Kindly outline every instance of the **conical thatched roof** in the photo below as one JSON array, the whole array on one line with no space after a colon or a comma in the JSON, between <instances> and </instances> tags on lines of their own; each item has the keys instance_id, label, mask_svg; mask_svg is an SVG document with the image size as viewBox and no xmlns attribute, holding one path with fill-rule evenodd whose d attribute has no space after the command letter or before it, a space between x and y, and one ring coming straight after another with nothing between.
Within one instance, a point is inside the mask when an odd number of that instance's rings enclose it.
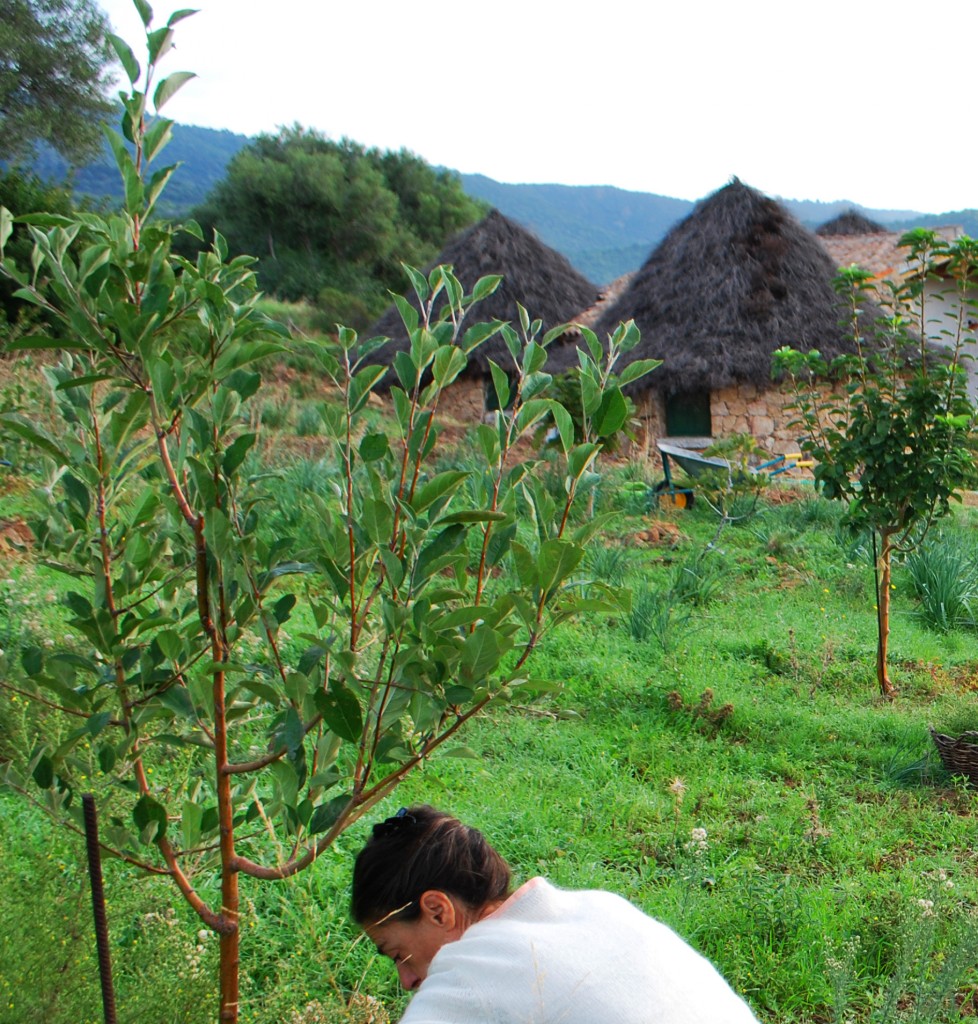
<instances>
[{"instance_id":1,"label":"conical thatched roof","mask_svg":"<svg viewBox=\"0 0 978 1024\"><path fill-rule=\"evenodd\" d=\"M524 306L532 319L542 319L545 330L569 320L596 301L599 289L576 271L564 256L544 244L529 231L493 210L480 222L452 239L431 265L450 264L464 287L471 290L479 277L500 273L504 279L494 294L474 306L467 319L468 324L495 319L518 322L517 302ZM390 336L392 342L380 350L380 359L408 345L408 339L396 307L392 306L370 329L370 334ZM473 355L471 365L481 373L488 373L488 358L507 366L512 361L503 342L497 337L480 346Z\"/></svg>"},{"instance_id":2,"label":"conical thatched roof","mask_svg":"<svg viewBox=\"0 0 978 1024\"><path fill-rule=\"evenodd\" d=\"M817 239L776 202L736 180L700 202L686 219L675 226L643 265L619 300L602 314L593 328L601 339L622 321L634 318L643 339L630 358L659 358L665 362L640 385L670 393L715 389L737 383L767 384L771 378L772 353L786 343L801 350L818 348L829 360L850 347L839 323L845 312L831 285L834 265ZM568 356L562 351L554 354L561 362Z\"/></svg>"},{"instance_id":3,"label":"conical thatched roof","mask_svg":"<svg viewBox=\"0 0 978 1024\"><path fill-rule=\"evenodd\" d=\"M869 219L854 209L851 209L816 228L816 234L820 236L854 236L883 233L887 230L885 227Z\"/></svg>"}]
</instances>

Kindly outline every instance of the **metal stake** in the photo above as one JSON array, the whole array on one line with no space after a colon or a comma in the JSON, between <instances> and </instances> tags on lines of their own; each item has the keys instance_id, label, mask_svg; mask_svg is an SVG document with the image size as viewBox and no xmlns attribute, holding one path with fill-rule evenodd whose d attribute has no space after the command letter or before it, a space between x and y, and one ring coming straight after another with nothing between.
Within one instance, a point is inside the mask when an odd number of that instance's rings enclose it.
<instances>
[{"instance_id":1,"label":"metal stake","mask_svg":"<svg viewBox=\"0 0 978 1024\"><path fill-rule=\"evenodd\" d=\"M117 1024L111 966L108 930L98 836L95 800L93 794L83 794L82 799L89 870L103 1007L105 1024Z\"/></svg>"}]
</instances>

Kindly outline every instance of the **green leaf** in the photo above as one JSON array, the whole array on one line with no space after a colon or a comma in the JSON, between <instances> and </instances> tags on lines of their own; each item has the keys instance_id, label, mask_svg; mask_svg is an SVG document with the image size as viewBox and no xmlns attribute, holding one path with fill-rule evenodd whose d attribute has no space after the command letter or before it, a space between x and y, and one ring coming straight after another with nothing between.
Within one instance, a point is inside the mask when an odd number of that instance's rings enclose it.
<instances>
[{"instance_id":1,"label":"green leaf","mask_svg":"<svg viewBox=\"0 0 978 1024\"><path fill-rule=\"evenodd\" d=\"M53 764L49 756L43 754L38 760L33 769L32 776L36 784L43 789L50 789L54 782L54 773Z\"/></svg>"},{"instance_id":2,"label":"green leaf","mask_svg":"<svg viewBox=\"0 0 978 1024\"><path fill-rule=\"evenodd\" d=\"M444 566L446 557L450 558L464 542L466 530L462 524L453 524L442 531L428 544L420 551L415 565L413 577L414 584L418 585L439 569Z\"/></svg>"},{"instance_id":3,"label":"green leaf","mask_svg":"<svg viewBox=\"0 0 978 1024\"><path fill-rule=\"evenodd\" d=\"M114 747L109 744L102 744L98 750L98 760L101 771L105 774L111 772L117 761L117 755Z\"/></svg>"},{"instance_id":4,"label":"green leaf","mask_svg":"<svg viewBox=\"0 0 978 1024\"><path fill-rule=\"evenodd\" d=\"M477 685L487 678L498 666L505 648L500 642L500 636L496 631L485 625L481 625L465 638L459 665L459 677L462 682Z\"/></svg>"},{"instance_id":5,"label":"green leaf","mask_svg":"<svg viewBox=\"0 0 978 1024\"><path fill-rule=\"evenodd\" d=\"M437 520L433 525L437 526L461 523L499 522L508 518L506 513L488 509L481 510L469 510L452 513Z\"/></svg>"},{"instance_id":6,"label":"green leaf","mask_svg":"<svg viewBox=\"0 0 978 1024\"><path fill-rule=\"evenodd\" d=\"M184 849L194 849L200 841L204 809L201 805L189 800L185 800L182 807L181 822L183 835Z\"/></svg>"},{"instance_id":7,"label":"green leaf","mask_svg":"<svg viewBox=\"0 0 978 1024\"><path fill-rule=\"evenodd\" d=\"M151 7L147 0L132 0L138 12L145 28L148 28L152 21L153 17L153 12Z\"/></svg>"},{"instance_id":8,"label":"green leaf","mask_svg":"<svg viewBox=\"0 0 978 1024\"><path fill-rule=\"evenodd\" d=\"M349 395L350 409L354 414L364 407L373 389L387 373L388 366L373 364L363 368L355 375L350 384Z\"/></svg>"},{"instance_id":9,"label":"green leaf","mask_svg":"<svg viewBox=\"0 0 978 1024\"><path fill-rule=\"evenodd\" d=\"M139 65L131 49L125 40L112 33L108 33L106 37L116 53L128 77L131 84L135 84L141 73Z\"/></svg>"},{"instance_id":10,"label":"green leaf","mask_svg":"<svg viewBox=\"0 0 978 1024\"><path fill-rule=\"evenodd\" d=\"M596 436L605 438L614 435L626 422L628 415L628 406L619 386L612 386L604 394L593 421L593 429Z\"/></svg>"},{"instance_id":11,"label":"green leaf","mask_svg":"<svg viewBox=\"0 0 978 1024\"><path fill-rule=\"evenodd\" d=\"M448 757L478 760L482 760L482 755L478 753L468 746L455 747L445 751L441 756Z\"/></svg>"},{"instance_id":12,"label":"green leaf","mask_svg":"<svg viewBox=\"0 0 978 1024\"><path fill-rule=\"evenodd\" d=\"M417 310L407 299L400 295L394 295L394 302L402 321L409 335L418 328L419 322L419 315Z\"/></svg>"},{"instance_id":13,"label":"green leaf","mask_svg":"<svg viewBox=\"0 0 978 1024\"><path fill-rule=\"evenodd\" d=\"M0 206L0 256L2 256L4 248L11 235L13 228L13 218L9 210L5 206Z\"/></svg>"},{"instance_id":14,"label":"green leaf","mask_svg":"<svg viewBox=\"0 0 978 1024\"><path fill-rule=\"evenodd\" d=\"M537 563L531 552L522 544L513 541L511 549L518 579L523 587L532 587L536 585L538 577Z\"/></svg>"},{"instance_id":15,"label":"green leaf","mask_svg":"<svg viewBox=\"0 0 978 1024\"><path fill-rule=\"evenodd\" d=\"M285 594L272 606L272 615L278 625L281 625L288 620L294 607L297 603L297 597L293 594Z\"/></svg>"},{"instance_id":16,"label":"green leaf","mask_svg":"<svg viewBox=\"0 0 978 1024\"><path fill-rule=\"evenodd\" d=\"M541 372L528 373L524 381L522 396L525 402L544 392L551 385L553 377L550 374Z\"/></svg>"},{"instance_id":17,"label":"green leaf","mask_svg":"<svg viewBox=\"0 0 978 1024\"><path fill-rule=\"evenodd\" d=\"M24 439L54 458L59 466L71 464L71 459L65 451L57 445L51 437L30 425L27 421L17 414L0 415L0 426Z\"/></svg>"},{"instance_id":18,"label":"green leaf","mask_svg":"<svg viewBox=\"0 0 978 1024\"><path fill-rule=\"evenodd\" d=\"M216 507L209 510L206 518L204 530L205 537L216 558L222 560L226 558L234 548L235 539L230 522L222 510Z\"/></svg>"},{"instance_id":19,"label":"green leaf","mask_svg":"<svg viewBox=\"0 0 978 1024\"><path fill-rule=\"evenodd\" d=\"M318 805L314 810L309 821L309 832L314 835L328 831L337 820L342 812L349 802L349 796L338 796L323 804Z\"/></svg>"},{"instance_id":20,"label":"green leaf","mask_svg":"<svg viewBox=\"0 0 978 1024\"><path fill-rule=\"evenodd\" d=\"M254 433L244 433L235 439L233 443L224 451L222 459L222 469L226 477L231 477L243 462L248 452L256 442L258 436Z\"/></svg>"},{"instance_id":21,"label":"green leaf","mask_svg":"<svg viewBox=\"0 0 978 1024\"><path fill-rule=\"evenodd\" d=\"M500 275L488 275L479 279L474 286L471 297L473 303L481 301L493 294L498 288L504 278Z\"/></svg>"},{"instance_id":22,"label":"green leaf","mask_svg":"<svg viewBox=\"0 0 978 1024\"><path fill-rule=\"evenodd\" d=\"M439 499L454 492L469 475L466 471L446 471L435 476L416 491L410 506L418 513L422 512Z\"/></svg>"},{"instance_id":23,"label":"green leaf","mask_svg":"<svg viewBox=\"0 0 978 1024\"><path fill-rule=\"evenodd\" d=\"M508 377L504 370L493 361L489 359L489 365L497 400L497 405L499 409L505 409L509 406L511 395L511 389L509 383Z\"/></svg>"},{"instance_id":24,"label":"green leaf","mask_svg":"<svg viewBox=\"0 0 978 1024\"><path fill-rule=\"evenodd\" d=\"M158 699L162 705L182 718L191 722L197 722L197 715L190 694L184 685L173 685L158 693Z\"/></svg>"},{"instance_id":25,"label":"green leaf","mask_svg":"<svg viewBox=\"0 0 978 1024\"><path fill-rule=\"evenodd\" d=\"M412 288L422 302L427 299L430 293L428 282L425 276L415 268L407 264L402 262L401 265L409 279Z\"/></svg>"},{"instance_id":26,"label":"green leaf","mask_svg":"<svg viewBox=\"0 0 978 1024\"><path fill-rule=\"evenodd\" d=\"M147 46L150 62L155 65L172 47L174 34L171 28L165 27L148 32L146 38Z\"/></svg>"},{"instance_id":27,"label":"green leaf","mask_svg":"<svg viewBox=\"0 0 978 1024\"><path fill-rule=\"evenodd\" d=\"M314 699L317 708L330 730L343 739L354 743L360 739L363 727L363 722L361 708L354 693L339 680L334 679L330 681L328 690L320 690L316 692Z\"/></svg>"},{"instance_id":28,"label":"green leaf","mask_svg":"<svg viewBox=\"0 0 978 1024\"><path fill-rule=\"evenodd\" d=\"M484 606L469 606L454 610L438 618L433 624L437 630L447 630L469 625L486 618L487 610Z\"/></svg>"},{"instance_id":29,"label":"green leaf","mask_svg":"<svg viewBox=\"0 0 978 1024\"><path fill-rule=\"evenodd\" d=\"M568 472L570 476L576 479L580 477L600 452L600 446L592 443L579 445L568 453Z\"/></svg>"},{"instance_id":30,"label":"green leaf","mask_svg":"<svg viewBox=\"0 0 978 1024\"><path fill-rule=\"evenodd\" d=\"M541 546L538 562L538 576L541 588L548 594L552 594L580 563L584 554L584 548L565 540L547 540Z\"/></svg>"},{"instance_id":31,"label":"green leaf","mask_svg":"<svg viewBox=\"0 0 978 1024\"><path fill-rule=\"evenodd\" d=\"M623 368L618 380L620 386L624 386L644 376L658 367L662 364L662 360L650 359L640 359L632 362Z\"/></svg>"},{"instance_id":32,"label":"green leaf","mask_svg":"<svg viewBox=\"0 0 978 1024\"><path fill-rule=\"evenodd\" d=\"M280 739L285 745L290 755L294 755L302 746L305 734L302 722L295 708L290 706L287 711L285 721L280 734Z\"/></svg>"},{"instance_id":33,"label":"green leaf","mask_svg":"<svg viewBox=\"0 0 978 1024\"><path fill-rule=\"evenodd\" d=\"M100 712L90 716L86 723L86 729L92 737L97 736L109 723L112 715L108 712Z\"/></svg>"},{"instance_id":34,"label":"green leaf","mask_svg":"<svg viewBox=\"0 0 978 1024\"><path fill-rule=\"evenodd\" d=\"M174 72L164 79L160 81L154 94L154 104L155 108L158 112L173 95L189 81L197 76L191 72Z\"/></svg>"},{"instance_id":35,"label":"green leaf","mask_svg":"<svg viewBox=\"0 0 978 1024\"><path fill-rule=\"evenodd\" d=\"M186 18L194 15L199 12L195 9L181 9L172 13L167 20L167 26L171 27Z\"/></svg>"},{"instance_id":36,"label":"green leaf","mask_svg":"<svg viewBox=\"0 0 978 1024\"><path fill-rule=\"evenodd\" d=\"M459 347L446 345L439 348L435 355L432 365L432 373L434 381L441 387L446 387L453 382L466 367L467 363L466 355Z\"/></svg>"},{"instance_id":37,"label":"green leaf","mask_svg":"<svg viewBox=\"0 0 978 1024\"><path fill-rule=\"evenodd\" d=\"M394 354L393 365L399 381L405 391L409 393L413 392L419 376L419 371L408 352L402 350Z\"/></svg>"},{"instance_id":38,"label":"green leaf","mask_svg":"<svg viewBox=\"0 0 978 1024\"><path fill-rule=\"evenodd\" d=\"M132 813L133 821L143 837L144 842L158 841L165 837L167 828L167 816L165 808L148 794L144 794L136 803ZM149 828L155 824L155 831Z\"/></svg>"},{"instance_id":39,"label":"green leaf","mask_svg":"<svg viewBox=\"0 0 978 1024\"><path fill-rule=\"evenodd\" d=\"M359 452L361 459L365 462L377 461L385 456L390 451L388 437L382 433L371 433L364 436L359 446Z\"/></svg>"}]
</instances>

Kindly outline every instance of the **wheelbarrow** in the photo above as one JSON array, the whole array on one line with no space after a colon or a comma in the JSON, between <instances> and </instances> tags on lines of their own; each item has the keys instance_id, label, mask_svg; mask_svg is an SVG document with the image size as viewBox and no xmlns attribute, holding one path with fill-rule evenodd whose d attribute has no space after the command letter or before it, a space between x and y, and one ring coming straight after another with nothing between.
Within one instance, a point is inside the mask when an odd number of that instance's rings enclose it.
<instances>
[{"instance_id":1,"label":"wheelbarrow","mask_svg":"<svg viewBox=\"0 0 978 1024\"><path fill-rule=\"evenodd\" d=\"M797 466L812 466L810 461L801 462L801 453L784 454L745 470L735 467L726 459L702 455L698 452L657 440L657 445L662 461L664 478L653 489L660 506L687 509L692 507L694 499L693 481L706 475L720 472L726 475L730 487L745 471L752 476L765 475L770 478L785 472ZM689 483L677 483L673 475L675 467L681 468L689 479Z\"/></svg>"}]
</instances>

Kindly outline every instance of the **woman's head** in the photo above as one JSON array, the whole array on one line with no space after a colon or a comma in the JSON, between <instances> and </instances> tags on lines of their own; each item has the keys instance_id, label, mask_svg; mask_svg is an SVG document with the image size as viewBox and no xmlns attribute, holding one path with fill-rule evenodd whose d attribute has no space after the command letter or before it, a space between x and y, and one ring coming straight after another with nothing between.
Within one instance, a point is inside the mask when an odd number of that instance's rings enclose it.
<instances>
[{"instance_id":1,"label":"woman's head","mask_svg":"<svg viewBox=\"0 0 978 1024\"><path fill-rule=\"evenodd\" d=\"M353 871L352 915L361 926L374 924L385 918L415 920L420 914L418 900L426 890L439 890L456 898L473 912L507 897L510 883L509 867L478 830L467 826L455 818L425 804L400 810L395 816L375 825L371 837L357 857Z\"/></svg>"},{"instance_id":2,"label":"woman's head","mask_svg":"<svg viewBox=\"0 0 978 1024\"><path fill-rule=\"evenodd\" d=\"M352 915L384 953L395 961L404 987L414 988L425 978L430 960L441 946L460 937L465 928L507 898L511 876L507 864L478 831L427 805L408 808L374 826L371 837L356 859L353 876Z\"/></svg>"}]
</instances>

